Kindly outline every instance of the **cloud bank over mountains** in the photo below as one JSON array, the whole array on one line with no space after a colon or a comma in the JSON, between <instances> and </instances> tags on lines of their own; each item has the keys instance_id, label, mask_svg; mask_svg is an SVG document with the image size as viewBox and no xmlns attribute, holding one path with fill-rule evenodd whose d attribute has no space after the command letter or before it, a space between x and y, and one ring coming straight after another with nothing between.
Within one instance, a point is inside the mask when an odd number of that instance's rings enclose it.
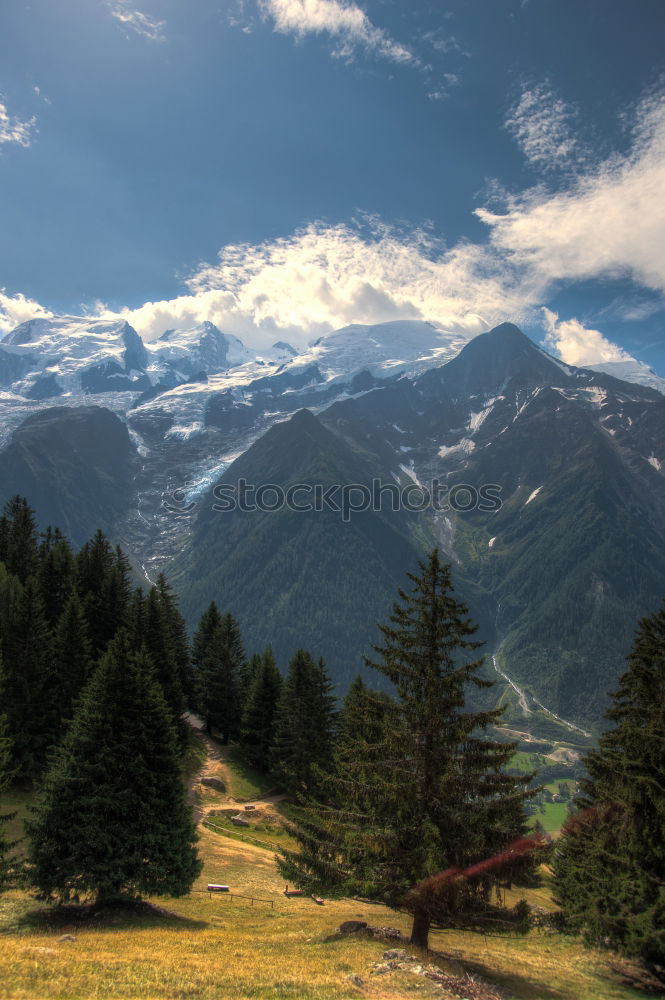
<instances>
[{"instance_id":1,"label":"cloud bank over mountains","mask_svg":"<svg viewBox=\"0 0 665 1000\"><path fill-rule=\"evenodd\" d=\"M288 236L260 243L225 246L215 262L201 265L186 283L186 292L175 298L114 311L99 303L94 308L95 315L125 317L147 340L157 338L165 329L208 320L257 348L281 338L300 346L321 335L351 323L371 324L396 319L420 319L473 336L505 320L543 325L548 346L572 365L627 359L598 329L588 329L575 318L562 320L546 306L558 287L592 279L631 279L636 286L665 295L665 96L662 92L643 101L634 112L630 146L623 154L615 153L556 183L544 183L505 196L502 211L480 206L475 213L488 229L485 243L462 240L449 248L427 228L394 227L374 217L361 217L350 223L314 222ZM507 121L529 160L545 172L582 146L566 131L570 115L547 85L526 91ZM371 31L352 6L328 0L271 0L272 13L297 34L300 14L309 18L302 30L330 30L339 14L340 33ZM20 295L0 294L0 330L7 330L31 315L48 314L48 310Z\"/></svg>"}]
</instances>

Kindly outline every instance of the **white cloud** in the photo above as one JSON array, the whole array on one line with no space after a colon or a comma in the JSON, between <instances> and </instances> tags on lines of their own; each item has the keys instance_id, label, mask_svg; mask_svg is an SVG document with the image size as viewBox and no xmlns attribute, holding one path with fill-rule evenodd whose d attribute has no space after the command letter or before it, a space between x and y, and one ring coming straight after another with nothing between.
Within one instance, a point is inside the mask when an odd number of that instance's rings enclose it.
<instances>
[{"instance_id":1,"label":"white cloud","mask_svg":"<svg viewBox=\"0 0 665 1000\"><path fill-rule=\"evenodd\" d=\"M585 155L580 144L571 127L576 112L554 93L548 83L523 88L520 99L513 108L505 123L507 129L513 134L529 163L547 171L554 169L570 161L572 157L583 160Z\"/></svg>"},{"instance_id":2,"label":"white cloud","mask_svg":"<svg viewBox=\"0 0 665 1000\"><path fill-rule=\"evenodd\" d=\"M587 328L576 319L559 321L559 314L543 307L544 322L546 333L544 344L547 348L554 351L564 362L576 366L584 366L609 362L620 362L633 361L632 356L610 341L598 330Z\"/></svg>"},{"instance_id":3,"label":"white cloud","mask_svg":"<svg viewBox=\"0 0 665 1000\"><path fill-rule=\"evenodd\" d=\"M571 181L567 188L555 192L539 187L511 197L503 214L479 208L475 214L491 228L491 248L546 289L556 282L604 278L627 277L648 289L665 291L665 98L662 94L637 109L633 149L624 156L613 156Z\"/></svg>"},{"instance_id":4,"label":"white cloud","mask_svg":"<svg viewBox=\"0 0 665 1000\"><path fill-rule=\"evenodd\" d=\"M29 147L32 142L35 129L36 121L35 117L25 120L10 115L6 105L1 99L0 101L0 147L4 144L14 144L25 147Z\"/></svg>"},{"instance_id":5,"label":"white cloud","mask_svg":"<svg viewBox=\"0 0 665 1000\"><path fill-rule=\"evenodd\" d=\"M520 277L487 256L481 247L465 243L448 250L423 230L403 232L371 219L361 224L329 226L315 223L289 237L260 244L224 247L216 263L202 268L189 282L190 294L124 311L123 315L150 340L169 327L208 319L255 346L262 346L283 338L301 346L314 338L351 323L374 323L399 319L423 319L472 336L505 319L523 319L528 292Z\"/></svg>"},{"instance_id":6,"label":"white cloud","mask_svg":"<svg viewBox=\"0 0 665 1000\"><path fill-rule=\"evenodd\" d=\"M350 323L373 323L402 318L423 319L472 336L503 320L537 323L553 292L563 284L618 276L633 279L635 296L661 303L665 286L665 97L652 97L633 114L636 125L632 149L625 156L614 156L553 192L542 186L505 198L504 214L484 208L476 212L489 228L489 240L484 244L462 241L448 248L427 229L407 230L389 226L374 218L347 225L312 224L288 236L256 245L244 244L223 247L214 263L202 266L187 284L187 293L171 300L152 302L121 312L149 340L169 327L209 320L258 348L281 338L302 346L313 338ZM627 359L598 329L589 329L575 319L563 320L548 311L545 324L548 345L572 364L592 364ZM28 315L28 301L15 296L12 307ZM98 314L112 315L101 305Z\"/></svg>"},{"instance_id":7,"label":"white cloud","mask_svg":"<svg viewBox=\"0 0 665 1000\"><path fill-rule=\"evenodd\" d=\"M115 0L107 5L112 16L118 20L122 25L139 35L151 41L162 42L166 40L164 34L165 22L154 18L140 11L131 9L129 5L129 0Z\"/></svg>"},{"instance_id":8,"label":"white cloud","mask_svg":"<svg viewBox=\"0 0 665 1000\"><path fill-rule=\"evenodd\" d=\"M393 39L382 29L374 25L365 12L356 4L347 0L259 0L264 17L272 21L275 31L301 38L308 34L326 34L334 40L333 55L350 58L357 48L363 48L393 62L417 64L419 60L410 50Z\"/></svg>"},{"instance_id":9,"label":"white cloud","mask_svg":"<svg viewBox=\"0 0 665 1000\"><path fill-rule=\"evenodd\" d=\"M23 322L38 317L50 317L54 314L35 301L27 298L23 294L8 295L5 289L0 289L0 335L10 331Z\"/></svg>"}]
</instances>

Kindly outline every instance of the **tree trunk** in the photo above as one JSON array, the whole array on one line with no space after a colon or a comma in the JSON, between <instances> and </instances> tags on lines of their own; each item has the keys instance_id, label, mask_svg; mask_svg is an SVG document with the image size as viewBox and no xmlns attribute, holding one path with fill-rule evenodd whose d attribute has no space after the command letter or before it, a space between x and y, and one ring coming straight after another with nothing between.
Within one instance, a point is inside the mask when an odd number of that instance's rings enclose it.
<instances>
[{"instance_id":1,"label":"tree trunk","mask_svg":"<svg viewBox=\"0 0 665 1000\"><path fill-rule=\"evenodd\" d=\"M417 910L414 915L410 943L413 945L424 949L428 949L428 941L431 918L425 911Z\"/></svg>"}]
</instances>

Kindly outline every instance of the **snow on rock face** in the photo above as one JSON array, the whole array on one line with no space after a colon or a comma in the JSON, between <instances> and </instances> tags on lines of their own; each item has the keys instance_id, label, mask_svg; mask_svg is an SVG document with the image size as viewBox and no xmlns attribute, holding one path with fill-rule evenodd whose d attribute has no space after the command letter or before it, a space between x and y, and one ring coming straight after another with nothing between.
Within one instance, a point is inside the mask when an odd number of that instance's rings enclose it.
<instances>
[{"instance_id":1,"label":"snow on rock face","mask_svg":"<svg viewBox=\"0 0 665 1000\"><path fill-rule=\"evenodd\" d=\"M198 374L215 374L244 363L251 359L252 355L238 338L223 333L213 324L207 321L189 328L168 330L153 344L149 345L151 369L156 371L170 369L181 376L180 380L190 378Z\"/></svg>"},{"instance_id":2,"label":"snow on rock face","mask_svg":"<svg viewBox=\"0 0 665 1000\"><path fill-rule=\"evenodd\" d=\"M304 354L299 356L298 363L316 363L330 377L350 374L366 369L372 374L384 377L402 372L414 373L436 364L441 364L453 357L468 340L457 333L447 333L429 323L421 321L401 320L373 325L353 324L319 339Z\"/></svg>"},{"instance_id":3,"label":"snow on rock face","mask_svg":"<svg viewBox=\"0 0 665 1000\"><path fill-rule=\"evenodd\" d=\"M665 379L657 375L645 364L634 359L629 361L609 362L588 366L593 370L607 374L621 380L647 386L665 394Z\"/></svg>"},{"instance_id":4,"label":"snow on rock face","mask_svg":"<svg viewBox=\"0 0 665 1000\"><path fill-rule=\"evenodd\" d=\"M112 380L109 389L131 388L139 381L147 362L148 355L141 339L135 330L124 320L109 321L95 318L63 316L54 318L40 318L25 322L4 337L0 354L0 383L4 382L3 373L10 358L22 362L25 373L12 384L13 391L32 398L46 398L69 392L105 391L107 381ZM45 386L40 392L39 383Z\"/></svg>"}]
</instances>

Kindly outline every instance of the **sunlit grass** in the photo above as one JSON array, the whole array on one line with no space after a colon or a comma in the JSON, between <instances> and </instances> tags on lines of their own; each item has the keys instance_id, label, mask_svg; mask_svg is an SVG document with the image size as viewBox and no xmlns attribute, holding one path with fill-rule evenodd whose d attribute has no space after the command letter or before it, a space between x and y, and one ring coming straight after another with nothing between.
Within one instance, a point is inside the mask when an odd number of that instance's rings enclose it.
<instances>
[{"instance_id":1,"label":"sunlit grass","mask_svg":"<svg viewBox=\"0 0 665 1000\"><path fill-rule=\"evenodd\" d=\"M153 902L170 912L142 913L111 911L98 918L80 922L64 914L54 923L51 909L20 891L0 896L0 997L4 1000L72 1000L118 998L122 1000L242 1000L246 998L321 1000L349 1000L360 996L398 1000L416 995L443 998L442 992L427 981L404 972L371 976L371 968L389 945L373 939L335 936L335 930L344 919L361 919L375 925L396 927L408 934L409 918L385 908L351 900L331 901L320 907L308 898L285 898L272 853L203 829L199 847L205 866L192 894L180 900L160 899ZM551 932L533 930L527 937L491 937L454 931L433 932L430 946L445 957L421 956L454 973L472 972L501 987L506 996L531 1000L629 1000L640 995L610 980L602 954L584 950L576 940ZM509 905L525 894L534 905L552 908L549 885L537 889L511 890L506 901ZM228 884L235 895L209 895L204 889L209 882ZM362 977L365 986L358 988L348 980L351 973ZM58 940L68 934L77 940Z\"/></svg>"}]
</instances>

